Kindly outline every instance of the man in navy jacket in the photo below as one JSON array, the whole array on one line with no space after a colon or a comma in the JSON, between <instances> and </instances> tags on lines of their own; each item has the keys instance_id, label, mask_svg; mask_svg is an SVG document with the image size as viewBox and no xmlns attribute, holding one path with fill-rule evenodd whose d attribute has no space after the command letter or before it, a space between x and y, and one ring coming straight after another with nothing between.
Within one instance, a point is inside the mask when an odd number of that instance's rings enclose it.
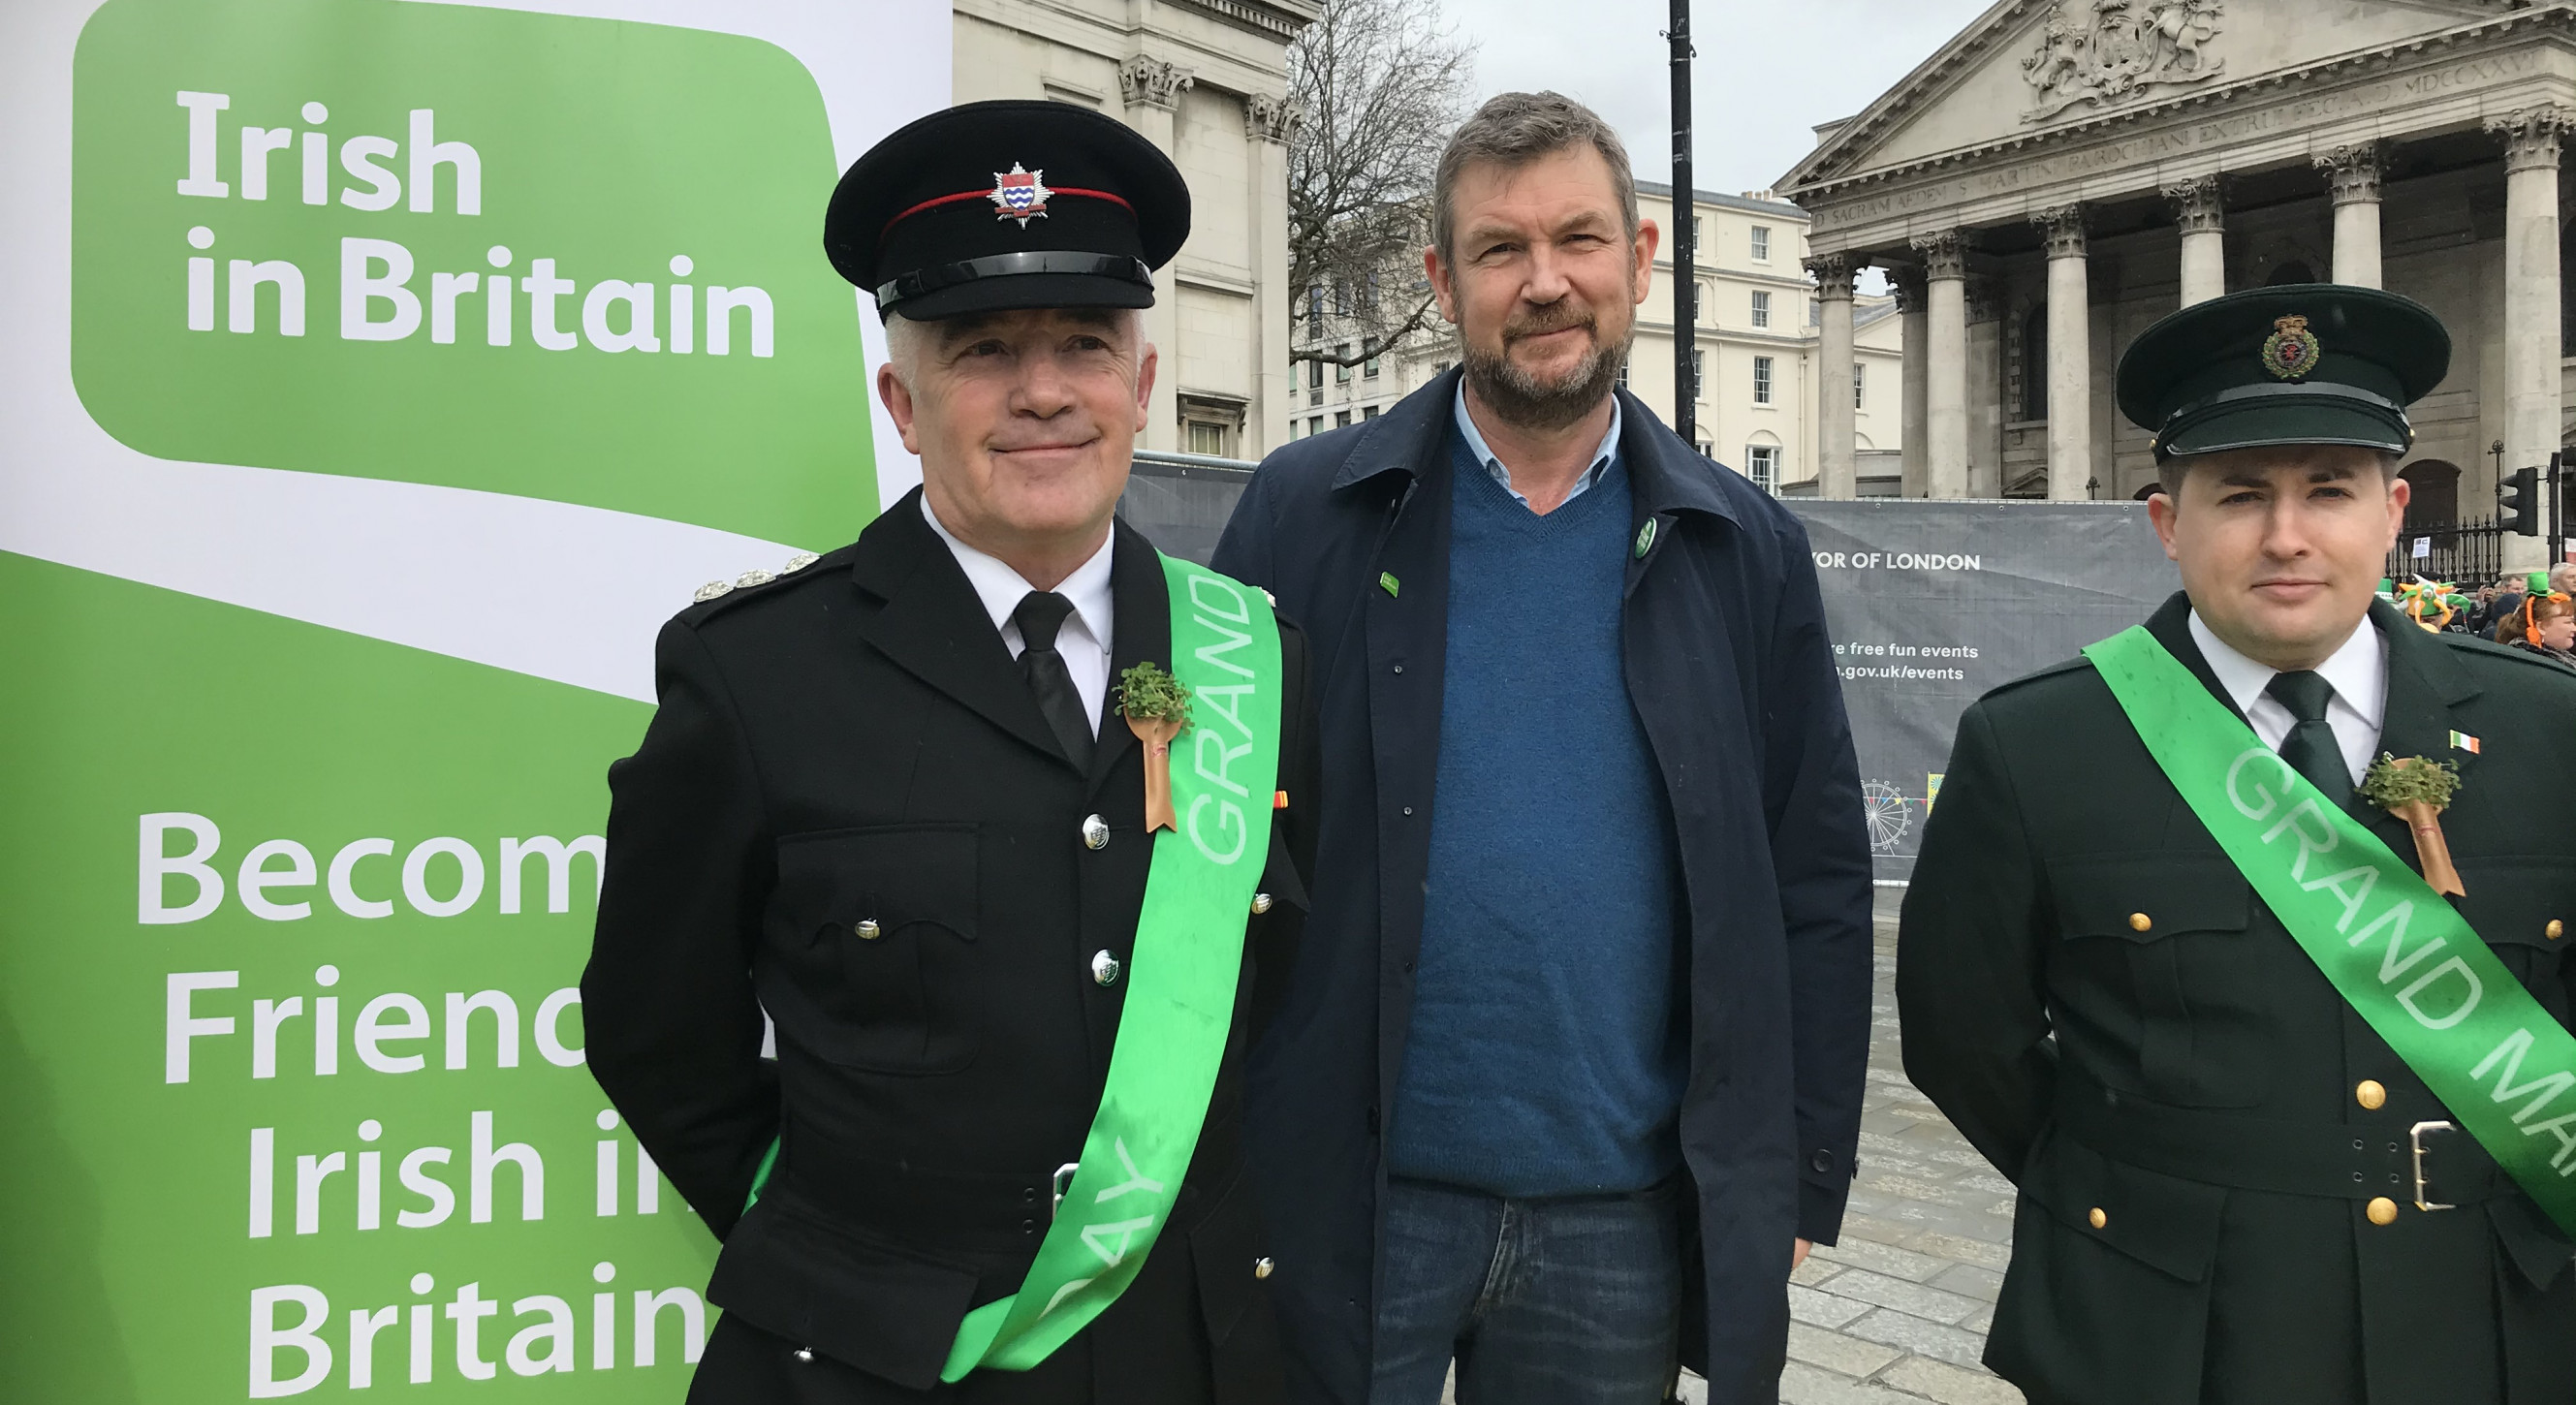
<instances>
[{"instance_id":1,"label":"man in navy jacket","mask_svg":"<svg viewBox=\"0 0 2576 1405\"><path fill-rule=\"evenodd\" d=\"M1271 1286L1289 1334L1295 1395L1338 1405L1431 1405L1454 1356L1464 1405L1659 1401L1679 1359L1709 1376L1712 1402L1773 1401L1786 1349L1786 1278L1809 1244L1834 1242L1853 1171L1869 1027L1870 873L1853 753L1804 530L1777 502L1695 452L1615 384L1651 267L1656 229L1639 220L1624 151L1601 119L1556 94L1508 94L1463 125L1441 164L1428 269L1467 361L1377 419L1279 449L1256 475L1216 551L1216 569L1268 588L1310 637L1322 714L1324 795L1312 911L1285 1005L1252 1066L1251 1134L1269 1222L1284 1245Z\"/></svg>"}]
</instances>

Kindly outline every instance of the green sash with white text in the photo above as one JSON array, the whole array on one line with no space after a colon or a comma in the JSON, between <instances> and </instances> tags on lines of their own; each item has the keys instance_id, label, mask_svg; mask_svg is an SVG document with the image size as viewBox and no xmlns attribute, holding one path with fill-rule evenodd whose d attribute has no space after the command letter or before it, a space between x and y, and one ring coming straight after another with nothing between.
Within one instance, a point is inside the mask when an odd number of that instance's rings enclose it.
<instances>
[{"instance_id":1,"label":"green sash with white text","mask_svg":"<svg viewBox=\"0 0 2576 1405\"><path fill-rule=\"evenodd\" d=\"M1278 628L1264 594L1203 568L1163 556L1171 609L1173 675L1189 689L1191 726L1172 746L1169 783L1178 830L1157 832L1126 980L1128 985L1102 1097L1069 1189L1018 1293L967 1313L941 1375L952 1383L976 1368L1027 1370L1039 1364L1114 1301L1134 1277L1166 1224L1196 1150L1232 1022L1251 902L1266 863L1279 756L1282 682ZM1103 725L1125 725L1113 710L1104 709Z\"/></svg>"},{"instance_id":2,"label":"green sash with white text","mask_svg":"<svg viewBox=\"0 0 2576 1405\"><path fill-rule=\"evenodd\" d=\"M2256 892L2342 996L2424 1082L2458 1122L2559 1225L2576 1233L2576 1041L2517 981L2459 913L2368 828L2297 774L2142 626L2085 649L2154 759Z\"/></svg>"}]
</instances>

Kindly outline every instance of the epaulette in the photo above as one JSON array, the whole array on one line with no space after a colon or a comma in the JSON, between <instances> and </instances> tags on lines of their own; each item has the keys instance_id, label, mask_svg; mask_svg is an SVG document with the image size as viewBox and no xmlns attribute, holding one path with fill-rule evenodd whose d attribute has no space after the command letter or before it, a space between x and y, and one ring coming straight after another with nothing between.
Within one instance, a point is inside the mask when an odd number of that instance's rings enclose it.
<instances>
[{"instance_id":1,"label":"epaulette","mask_svg":"<svg viewBox=\"0 0 2576 1405\"><path fill-rule=\"evenodd\" d=\"M2576 682L2576 674L2557 662L2473 635L2445 631L2434 635L2444 644L2477 657L2507 660L2571 682Z\"/></svg>"},{"instance_id":2,"label":"epaulette","mask_svg":"<svg viewBox=\"0 0 2576 1405\"><path fill-rule=\"evenodd\" d=\"M750 598L756 598L773 592L763 587L772 588L795 580L811 578L805 575L815 565L851 549L846 547L830 554L799 553L791 557L775 571L760 569L748 570L730 581L718 579L701 586L694 592L691 603L682 613L698 621Z\"/></svg>"},{"instance_id":3,"label":"epaulette","mask_svg":"<svg viewBox=\"0 0 2576 1405\"><path fill-rule=\"evenodd\" d=\"M2093 669L2091 659L2078 655L2001 684L1987 691L1979 700L1991 699L2059 675Z\"/></svg>"}]
</instances>

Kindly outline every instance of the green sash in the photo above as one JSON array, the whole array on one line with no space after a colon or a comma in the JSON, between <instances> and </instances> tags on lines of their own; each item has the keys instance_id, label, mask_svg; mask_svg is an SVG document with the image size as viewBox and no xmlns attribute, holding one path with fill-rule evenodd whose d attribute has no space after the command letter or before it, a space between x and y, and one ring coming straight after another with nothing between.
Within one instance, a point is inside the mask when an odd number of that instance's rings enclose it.
<instances>
[{"instance_id":1,"label":"green sash","mask_svg":"<svg viewBox=\"0 0 2576 1405\"><path fill-rule=\"evenodd\" d=\"M2366 827L2294 771L2141 626L2084 649L2155 760L2257 893L2338 991L2519 1185L2562 1226L2576 1232L2576 1040L2523 988L2453 907Z\"/></svg>"}]
</instances>

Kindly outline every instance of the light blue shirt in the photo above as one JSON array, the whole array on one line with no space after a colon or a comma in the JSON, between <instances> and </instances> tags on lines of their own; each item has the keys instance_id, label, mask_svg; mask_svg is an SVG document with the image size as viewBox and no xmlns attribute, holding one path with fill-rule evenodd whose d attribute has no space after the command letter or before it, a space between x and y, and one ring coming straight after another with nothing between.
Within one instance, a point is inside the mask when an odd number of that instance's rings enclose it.
<instances>
[{"instance_id":1,"label":"light blue shirt","mask_svg":"<svg viewBox=\"0 0 2576 1405\"><path fill-rule=\"evenodd\" d=\"M1509 472L1501 463L1475 425L1464 397L1463 376L1455 394L1454 413L1456 424L1471 455L1508 494L1525 509L1530 507L1528 498L1513 487ZM1623 412L1614 393L1611 399L1613 413L1604 437L1598 446L1590 466L1572 487L1564 501L1570 502L1597 483L1615 455L1622 426Z\"/></svg>"}]
</instances>

